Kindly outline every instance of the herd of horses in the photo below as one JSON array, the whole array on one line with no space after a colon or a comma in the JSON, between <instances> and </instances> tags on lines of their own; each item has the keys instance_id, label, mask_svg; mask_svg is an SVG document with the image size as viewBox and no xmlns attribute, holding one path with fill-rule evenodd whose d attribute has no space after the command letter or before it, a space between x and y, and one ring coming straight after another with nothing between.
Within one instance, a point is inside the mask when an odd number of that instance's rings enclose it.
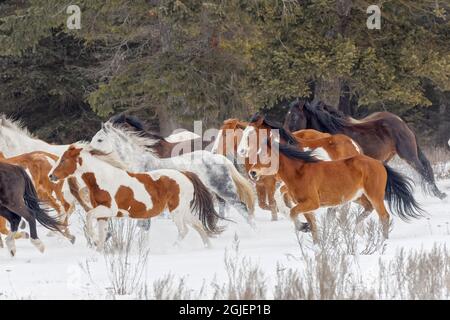
<instances>
[{"instance_id":1,"label":"herd of horses","mask_svg":"<svg viewBox=\"0 0 450 320\"><path fill-rule=\"evenodd\" d=\"M149 219L168 211L178 230L177 244L184 239L190 227L197 231L206 246L210 246L210 238L225 230L220 221L227 221L227 212L232 206L253 225L256 197L260 208L271 211L272 220L278 220L278 206L275 195L278 187L296 230L311 233L313 241L317 241L317 229L314 213L318 208L327 207L331 215L339 207L356 201L363 209L357 219L358 226L375 210L381 221L384 237L389 238L389 213L385 206L385 199L391 212L404 220L421 217L424 213L414 198L412 181L388 166L387 162L397 155L418 172L422 178L424 190L441 199L447 196L437 188L429 161L419 147L414 132L397 116L388 112L378 112L358 121L323 104L297 100L292 103L283 125L272 122L259 112L247 122L236 119L227 119L222 125L210 151L201 150L173 156L177 143L146 130L138 119L122 114L113 117L105 123L89 142L77 142L70 145L51 145L33 136L18 123L3 116L0 120L0 247L4 247L1 234L6 235L5 244L11 256L16 254L15 239L29 237L38 250L44 252L44 245L37 235L36 222L48 229L61 234L73 243L75 238L70 231L70 216L78 204L86 213L86 230L99 250L103 250L107 238L109 218L126 216L140 221L141 227L149 229ZM268 163L261 160L262 145L270 156L276 156L278 163L275 173ZM28 223L30 234L18 231L22 218ZM299 222L298 215L304 215L306 223ZM244 161L242 167L236 164L238 158Z\"/></svg>"}]
</instances>

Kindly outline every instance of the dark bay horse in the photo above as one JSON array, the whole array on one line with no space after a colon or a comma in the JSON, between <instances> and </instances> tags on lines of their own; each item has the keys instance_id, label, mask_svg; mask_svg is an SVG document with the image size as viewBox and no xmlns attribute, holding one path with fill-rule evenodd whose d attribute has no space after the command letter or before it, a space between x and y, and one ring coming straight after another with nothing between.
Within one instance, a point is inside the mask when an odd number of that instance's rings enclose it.
<instances>
[{"instance_id":1,"label":"dark bay horse","mask_svg":"<svg viewBox=\"0 0 450 320\"><path fill-rule=\"evenodd\" d=\"M389 112L376 112L362 119L358 120L345 115L339 111L322 103L315 104L305 101L295 101L291 105L285 120L284 127L292 131L303 129L313 129L332 134L340 133L349 136L354 140L362 147L364 154L386 163L396 155L403 159L421 175L425 191L432 194L440 199L444 199L447 195L440 191L436 185L432 168L427 158L418 145L416 137L414 133L401 118L394 114Z\"/></svg>"},{"instance_id":2,"label":"dark bay horse","mask_svg":"<svg viewBox=\"0 0 450 320\"><path fill-rule=\"evenodd\" d=\"M30 178L24 169L18 166L5 163L0 163L0 216L4 217L10 223L11 231L6 239L6 243L8 250L13 257L16 253L15 240L15 235L18 229L22 217L29 223L31 243L40 251L43 252L45 248L44 245L37 235L36 220L47 229L60 232L63 226L58 220L48 215L46 210L42 208L35 188Z\"/></svg>"}]
</instances>

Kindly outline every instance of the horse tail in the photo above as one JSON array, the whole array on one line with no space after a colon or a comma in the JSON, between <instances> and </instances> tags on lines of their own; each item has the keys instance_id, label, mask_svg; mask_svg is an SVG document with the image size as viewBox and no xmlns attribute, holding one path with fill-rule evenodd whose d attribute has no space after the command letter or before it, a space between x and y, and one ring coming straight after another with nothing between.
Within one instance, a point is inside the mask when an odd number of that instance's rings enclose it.
<instances>
[{"instance_id":1,"label":"horse tail","mask_svg":"<svg viewBox=\"0 0 450 320\"><path fill-rule=\"evenodd\" d=\"M402 220L407 221L411 218L421 218L425 213L413 196L413 187L412 180L391 168L387 164L383 164L387 172L387 181L385 189L385 199L388 203L391 212L401 218Z\"/></svg>"},{"instance_id":2,"label":"horse tail","mask_svg":"<svg viewBox=\"0 0 450 320\"><path fill-rule=\"evenodd\" d=\"M231 177L235 185L240 201L246 205L249 215L250 216L254 216L255 204L255 195L252 186L249 181L242 176L238 171L231 161L227 161L226 164L231 174Z\"/></svg>"},{"instance_id":3,"label":"horse tail","mask_svg":"<svg viewBox=\"0 0 450 320\"><path fill-rule=\"evenodd\" d=\"M38 197L37 192L35 188L31 179L24 169L20 168L20 172L24 180L25 188L23 197L26 205L30 212L39 223L46 228L52 231L62 232L60 228L64 225L55 218L50 216L48 210L41 207L41 202Z\"/></svg>"},{"instance_id":4,"label":"horse tail","mask_svg":"<svg viewBox=\"0 0 450 320\"><path fill-rule=\"evenodd\" d=\"M186 171L181 171L191 182L193 184L194 192L193 200L191 202L190 206L193 211L198 213L199 220L200 220L205 230L211 235L220 234L224 229L218 226L218 221L224 219L216 211L214 207L214 203L212 194L208 190L207 188L197 175L194 173Z\"/></svg>"},{"instance_id":5,"label":"horse tail","mask_svg":"<svg viewBox=\"0 0 450 320\"><path fill-rule=\"evenodd\" d=\"M421 176L425 179L422 179L422 189L426 191L428 194L432 195L436 195L436 190L437 188L435 184L435 180L433 170L429 161L417 143L417 150L418 158L420 162L421 166L420 171ZM440 191L437 192L440 193Z\"/></svg>"}]
</instances>

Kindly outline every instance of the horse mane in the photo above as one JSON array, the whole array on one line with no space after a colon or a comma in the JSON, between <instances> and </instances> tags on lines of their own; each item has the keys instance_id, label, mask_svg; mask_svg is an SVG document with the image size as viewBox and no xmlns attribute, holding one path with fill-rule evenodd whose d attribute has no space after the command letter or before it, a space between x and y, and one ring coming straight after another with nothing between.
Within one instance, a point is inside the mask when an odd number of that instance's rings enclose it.
<instances>
[{"instance_id":1,"label":"horse mane","mask_svg":"<svg viewBox=\"0 0 450 320\"><path fill-rule=\"evenodd\" d=\"M33 134L30 133L21 120L16 120L9 117L4 114L0 114L0 125L28 136L32 138L34 138Z\"/></svg>"},{"instance_id":2,"label":"horse mane","mask_svg":"<svg viewBox=\"0 0 450 320\"><path fill-rule=\"evenodd\" d=\"M272 129L277 129L279 132L281 138L285 140L288 144L293 145L297 145L298 143L297 139L287 130L281 126L281 125L266 119L266 117L258 113L257 113L251 117L249 123L256 122L261 116L263 120L263 124L271 128Z\"/></svg>"},{"instance_id":3,"label":"horse mane","mask_svg":"<svg viewBox=\"0 0 450 320\"><path fill-rule=\"evenodd\" d=\"M120 138L126 141L126 143L130 143L137 146L141 148L145 151L155 154L154 149L153 151L153 146L159 142L143 134L143 133L135 131L124 126L119 124L114 124L109 121L105 123L105 132L111 131L115 132Z\"/></svg>"},{"instance_id":4,"label":"horse mane","mask_svg":"<svg viewBox=\"0 0 450 320\"><path fill-rule=\"evenodd\" d=\"M223 123L223 125L226 125L231 123L235 123L235 122L237 123L236 128L243 129L245 129L246 125L244 123L246 122L241 121L237 118L232 118L225 120Z\"/></svg>"},{"instance_id":5,"label":"horse mane","mask_svg":"<svg viewBox=\"0 0 450 320\"><path fill-rule=\"evenodd\" d=\"M310 151L304 151L299 149L296 146L287 144L280 144L274 141L272 142L274 147L278 147L279 152L287 157L292 159L301 160L308 163L313 163L320 162L322 161L315 157L314 151L308 150Z\"/></svg>"},{"instance_id":6,"label":"horse mane","mask_svg":"<svg viewBox=\"0 0 450 320\"><path fill-rule=\"evenodd\" d=\"M349 123L344 114L339 111L335 109L331 111L332 107L327 106L322 103L316 104L312 104L307 101L302 109L306 111L317 120L324 129L330 133L334 134L339 133L341 129L349 126Z\"/></svg>"},{"instance_id":7,"label":"horse mane","mask_svg":"<svg viewBox=\"0 0 450 320\"><path fill-rule=\"evenodd\" d=\"M108 121L114 125L124 125L126 124L132 127L138 132L155 140L164 140L164 137L154 132L147 131L142 121L136 117L131 115L127 115L123 113L121 113L110 118Z\"/></svg>"}]
</instances>

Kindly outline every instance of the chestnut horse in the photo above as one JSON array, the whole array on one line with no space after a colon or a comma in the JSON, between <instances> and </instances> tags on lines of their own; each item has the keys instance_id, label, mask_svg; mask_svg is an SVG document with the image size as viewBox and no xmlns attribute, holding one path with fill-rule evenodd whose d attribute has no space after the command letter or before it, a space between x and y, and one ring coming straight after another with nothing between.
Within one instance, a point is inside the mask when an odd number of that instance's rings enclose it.
<instances>
[{"instance_id":1,"label":"chestnut horse","mask_svg":"<svg viewBox=\"0 0 450 320\"><path fill-rule=\"evenodd\" d=\"M349 157L359 153L359 147L349 138L343 135L332 135L314 130L301 130L291 134L296 140L289 140L289 142L305 149L322 149L325 157L334 160ZM225 120L215 141L212 151L226 155L235 155L239 144L241 140L243 131L247 128L248 123L234 119ZM274 174L261 177L257 182L255 182L258 198L259 206L263 209L269 209L272 213L272 220L277 220L277 206L275 198L275 194L277 178ZM285 137L289 137L289 134L284 134L285 129L271 122L261 115L257 114L251 119L252 125L257 131L277 129ZM281 187L281 192L287 206L290 206L289 198L285 187ZM251 166L248 158L245 158L245 166L247 175ZM234 147L230 151L230 146ZM266 198L268 201L268 206L266 203Z\"/></svg>"},{"instance_id":2,"label":"chestnut horse","mask_svg":"<svg viewBox=\"0 0 450 320\"><path fill-rule=\"evenodd\" d=\"M94 149L90 145L76 144L69 147L50 172L51 181L56 181L72 177L82 180L89 190L91 204L93 208L88 214L87 223L88 234L93 235L92 220L97 218L98 226L98 239L96 243L99 250L103 249L106 236L107 218L126 216L138 219L148 219L159 215L167 208L171 214L178 229L178 241L182 240L188 232L188 225L192 226L200 235L205 245L210 246L210 242L208 236L219 233L223 230L217 226L218 219L223 219L215 212L213 198L211 194L196 174L190 172L165 169L141 173L134 173L126 171L121 163L110 154L106 154Z\"/></svg>"},{"instance_id":3,"label":"chestnut horse","mask_svg":"<svg viewBox=\"0 0 450 320\"><path fill-rule=\"evenodd\" d=\"M63 190L64 180L57 183L51 182L48 176L51 169L58 159L58 157L52 154L45 152L34 152L23 154L19 156L7 158L0 151L0 162L7 163L20 166L29 172L31 178L36 189L39 198L47 204L57 212L59 216L63 217L63 222L66 227L64 229L64 234L73 244L75 241L75 236L71 235L68 227L67 227L69 217L76 207L73 201L70 202L66 200Z\"/></svg>"},{"instance_id":4,"label":"chestnut horse","mask_svg":"<svg viewBox=\"0 0 450 320\"><path fill-rule=\"evenodd\" d=\"M416 137L414 133L401 118L394 114L389 112L376 112L362 119L358 120L345 115L339 111L322 103L316 105L303 101L295 101L291 106L285 120L285 127L290 130L313 129L332 134L340 133L349 136L361 146L364 154L380 161L387 162L396 155L404 160L421 175L423 182L426 191L430 191L433 195L441 199L445 198L446 194L441 192L436 185L432 168L427 158L418 145Z\"/></svg>"},{"instance_id":5,"label":"chestnut horse","mask_svg":"<svg viewBox=\"0 0 450 320\"><path fill-rule=\"evenodd\" d=\"M6 239L6 243L8 250L13 257L16 253L15 238L22 217L27 221L29 225L31 242L39 251L43 252L45 248L44 245L37 235L36 221L48 229L54 231L61 231L61 223L55 218L49 216L46 210L42 208L36 191L30 178L24 169L18 166L0 162L0 216L6 218L11 226L11 230Z\"/></svg>"},{"instance_id":6,"label":"chestnut horse","mask_svg":"<svg viewBox=\"0 0 450 320\"><path fill-rule=\"evenodd\" d=\"M388 239L389 229L389 214L384 205L384 200L387 200L390 210L404 220L421 217L424 213L412 195L412 186L410 180L380 161L364 155L358 155L345 159L333 161L322 161L315 157L313 151L304 151L293 145L281 144L271 138L266 141L269 152L277 152L279 159L279 167L278 174L286 185L289 193L296 205L290 210L290 216L294 223L297 230L304 231L305 224L301 224L297 219L298 214L304 214L308 222L312 232L314 243L318 240L314 212L321 207L338 206L355 200L364 207L364 211L357 219L358 226L375 209L381 221L384 239ZM265 174L268 165L257 162L250 170L250 174L256 179Z\"/></svg>"}]
</instances>

